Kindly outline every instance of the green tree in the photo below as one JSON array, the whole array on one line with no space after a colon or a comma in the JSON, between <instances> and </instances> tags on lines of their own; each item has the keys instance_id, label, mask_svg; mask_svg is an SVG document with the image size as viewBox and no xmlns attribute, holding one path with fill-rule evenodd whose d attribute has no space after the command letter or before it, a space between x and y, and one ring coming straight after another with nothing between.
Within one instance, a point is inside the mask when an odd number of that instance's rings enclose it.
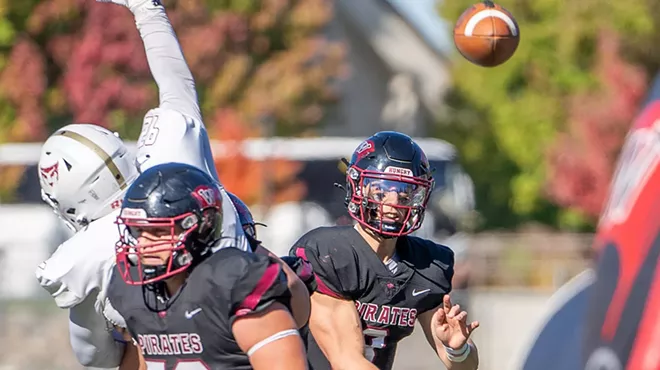
<instances>
[{"instance_id":1,"label":"green tree","mask_svg":"<svg viewBox=\"0 0 660 370\"><path fill-rule=\"evenodd\" d=\"M451 112L447 122L439 126L439 132L458 146L468 170L475 178L479 206L486 221L485 227L513 227L523 222L533 220L568 228L580 228L589 225L589 221L579 209L561 209L550 200L546 191L548 168L547 153L560 132L566 132L571 103L576 95L587 94L602 89L602 81L596 70L598 37L605 30L625 34L626 38L647 37L653 32L653 19L646 2L636 0L624 3L592 1L568 2L561 0L522 0L501 2L516 18L520 27L521 41L516 54L506 63L495 68L482 68L458 58L453 70L455 86L448 98ZM455 20L474 0L443 1L441 13L446 19Z\"/></svg>"},{"instance_id":2,"label":"green tree","mask_svg":"<svg viewBox=\"0 0 660 370\"><path fill-rule=\"evenodd\" d=\"M560 133L548 152L548 195L558 204L571 210L578 210L593 220L598 217L606 199L615 164L625 136L633 121L646 92L646 75L641 67L631 65L623 60L620 55L620 38L611 32L602 32L598 42L598 55L595 71L601 82L602 87L599 91L576 95L571 103L566 131ZM567 218L572 215L566 212Z\"/></svg>"}]
</instances>

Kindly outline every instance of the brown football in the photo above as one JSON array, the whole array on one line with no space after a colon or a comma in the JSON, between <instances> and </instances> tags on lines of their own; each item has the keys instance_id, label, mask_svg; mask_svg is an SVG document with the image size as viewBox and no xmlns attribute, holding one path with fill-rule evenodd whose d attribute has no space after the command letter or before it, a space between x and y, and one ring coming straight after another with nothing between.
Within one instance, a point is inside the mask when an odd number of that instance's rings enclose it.
<instances>
[{"instance_id":1,"label":"brown football","mask_svg":"<svg viewBox=\"0 0 660 370\"><path fill-rule=\"evenodd\" d=\"M487 0L472 6L463 12L457 21L454 28L454 42L460 53L469 61L482 67L493 67L501 64L510 59L517 49L520 38L520 33L516 20L509 11L491 1Z\"/></svg>"}]
</instances>

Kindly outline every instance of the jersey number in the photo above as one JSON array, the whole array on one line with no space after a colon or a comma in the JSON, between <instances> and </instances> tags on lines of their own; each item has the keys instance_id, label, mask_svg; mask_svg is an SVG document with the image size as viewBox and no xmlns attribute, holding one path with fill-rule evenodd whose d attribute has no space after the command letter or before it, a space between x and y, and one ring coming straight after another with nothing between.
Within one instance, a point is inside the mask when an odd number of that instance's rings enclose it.
<instances>
[{"instance_id":1,"label":"jersey number","mask_svg":"<svg viewBox=\"0 0 660 370\"><path fill-rule=\"evenodd\" d=\"M175 366L174 365L174 370L209 370L212 369L201 360L179 360ZM145 361L148 370L165 370L167 369L165 361L155 361Z\"/></svg>"},{"instance_id":2,"label":"jersey number","mask_svg":"<svg viewBox=\"0 0 660 370\"><path fill-rule=\"evenodd\" d=\"M156 140L159 133L159 129L157 125L158 121L158 115L147 115L144 120L142 130L139 137L137 144L137 148L140 148L144 146L150 146L154 144Z\"/></svg>"},{"instance_id":3,"label":"jersey number","mask_svg":"<svg viewBox=\"0 0 660 370\"><path fill-rule=\"evenodd\" d=\"M363 332L365 339L365 348L364 355L366 359L372 363L375 356L375 349L381 349L386 347L385 340L389 333L387 329L367 328Z\"/></svg>"}]
</instances>

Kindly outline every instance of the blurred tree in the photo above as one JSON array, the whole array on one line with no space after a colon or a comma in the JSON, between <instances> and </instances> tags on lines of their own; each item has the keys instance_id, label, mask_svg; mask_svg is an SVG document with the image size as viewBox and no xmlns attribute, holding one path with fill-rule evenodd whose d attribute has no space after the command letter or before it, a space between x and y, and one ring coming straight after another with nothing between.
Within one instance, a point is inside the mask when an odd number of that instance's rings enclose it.
<instances>
[{"instance_id":1,"label":"blurred tree","mask_svg":"<svg viewBox=\"0 0 660 370\"><path fill-rule=\"evenodd\" d=\"M224 126L222 120L228 111L244 128L238 131L245 136L311 134L322 121L325 106L335 101L334 80L342 77L345 71L343 64L344 50L341 44L326 42L320 33L333 14L331 0L173 0L164 2L196 80L201 104L212 139L218 139ZM141 40L128 10L109 4L99 4L92 0L28 0L5 4L0 0L0 47L7 52L0 55L1 85L21 87L0 96L0 104L8 108L0 118L2 141L27 141L42 140L53 130L70 122L95 122L119 132L125 139L135 139L139 133L143 114L157 104L157 89L150 76ZM242 183L228 176L243 176L239 171L220 171L225 183ZM273 123L272 129L264 130L260 123L263 116ZM294 167L276 173L295 175ZM22 35L22 43L13 43L14 34Z\"/></svg>"},{"instance_id":2,"label":"blurred tree","mask_svg":"<svg viewBox=\"0 0 660 370\"><path fill-rule=\"evenodd\" d=\"M557 138L557 133L566 130L574 97L600 90L603 86L602 75L597 73L597 40L603 29L625 34L627 40L650 35L653 30L653 19L646 2L638 0L623 3L593 1L567 2L560 0L502 0L501 4L515 15L521 30L521 42L515 56L506 63L493 69L476 66L457 58L453 73L455 86L448 99L451 111L446 123L437 127L440 134L457 145L468 170L474 177L478 196L477 201L486 221L485 227L512 227L529 220L537 220L548 224L575 229L589 226L589 220L573 209L563 210L551 202L545 191L548 171L546 153ZM475 0L442 1L441 13L446 19L455 20Z\"/></svg>"},{"instance_id":3,"label":"blurred tree","mask_svg":"<svg viewBox=\"0 0 660 370\"><path fill-rule=\"evenodd\" d=\"M302 199L306 193L305 185L298 180L296 176L302 168L302 164L279 158L270 158L255 160L248 158L243 138L253 136L248 125L241 121L237 114L228 109L219 111L214 121L219 123L213 127L217 132L217 137L223 142L222 153L217 153L216 166L225 187L231 191L248 204L260 203L267 206L271 203L277 203Z\"/></svg>"},{"instance_id":4,"label":"blurred tree","mask_svg":"<svg viewBox=\"0 0 660 370\"><path fill-rule=\"evenodd\" d=\"M570 107L567 131L560 134L548 153L549 162L548 185L549 195L560 205L587 215L593 219L597 218L605 201L616 161L625 136L645 95L646 76L641 67L634 67L623 60L620 55L620 38L610 32L603 32L599 38L597 55L596 72L603 88L596 92L576 95Z\"/></svg>"}]
</instances>

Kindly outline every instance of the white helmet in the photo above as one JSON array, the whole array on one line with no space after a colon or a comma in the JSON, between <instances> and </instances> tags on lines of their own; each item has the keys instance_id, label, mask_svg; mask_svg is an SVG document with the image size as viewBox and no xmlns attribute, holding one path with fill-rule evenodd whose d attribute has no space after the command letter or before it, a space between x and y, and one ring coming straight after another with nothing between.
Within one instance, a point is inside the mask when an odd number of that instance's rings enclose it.
<instances>
[{"instance_id":1,"label":"white helmet","mask_svg":"<svg viewBox=\"0 0 660 370\"><path fill-rule=\"evenodd\" d=\"M118 135L102 127L91 124L71 124L60 129L50 136L43 145L38 166L42 198L69 227L77 231L91 222L110 213L113 209L120 208L121 198L130 184L137 176L134 158Z\"/></svg>"}]
</instances>

